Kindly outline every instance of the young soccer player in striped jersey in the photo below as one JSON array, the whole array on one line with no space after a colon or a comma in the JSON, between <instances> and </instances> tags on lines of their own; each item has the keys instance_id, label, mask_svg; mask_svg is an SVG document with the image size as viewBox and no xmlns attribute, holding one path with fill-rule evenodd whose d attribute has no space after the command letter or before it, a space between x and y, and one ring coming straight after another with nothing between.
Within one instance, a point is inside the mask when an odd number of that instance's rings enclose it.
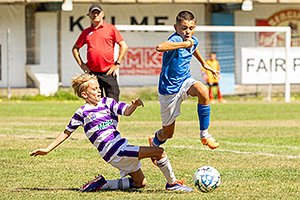
<instances>
[{"instance_id":1,"label":"young soccer player in striped jersey","mask_svg":"<svg viewBox=\"0 0 300 200\"><path fill-rule=\"evenodd\" d=\"M219 73L220 72L210 67L205 61L197 48L198 44L198 39L194 36L196 25L196 20L192 12L186 11L181 11L176 18L176 23L174 26L176 32L171 35L166 41L159 44L156 48L158 52L163 52L162 70L160 74L158 90L159 90L159 99L161 110L162 128L156 132L154 136L149 137L149 142L151 146L159 146L173 136L175 127L175 118L180 115L180 107L182 102L190 96L198 98L197 110L200 127L200 138L203 145L207 145L211 149L218 148L219 144L208 132L210 121L210 109L208 91L204 84L192 78L190 70L190 63L193 55L199 61L204 68L212 72L216 79Z\"/></svg>"},{"instance_id":2,"label":"young soccer player in striped jersey","mask_svg":"<svg viewBox=\"0 0 300 200\"><path fill-rule=\"evenodd\" d=\"M138 106L143 106L143 101L137 98L131 101L131 106L123 102L118 102L111 98L107 97L101 98L101 91L96 76L88 74L82 74L75 77L71 83L76 95L84 99L86 103L77 110L64 130L47 148L34 150L29 154L32 156L45 155L57 147L71 135L79 126L83 126L84 131L87 137L90 141L97 149L102 158L108 163L120 170L121 179L111 180L107 180L100 174L94 179L82 186L81 192L89 192L103 190L115 190L119 189L123 190L133 188L143 188L146 184L146 180L141 168L140 159L147 158L151 158L157 160L157 165L164 175L167 181L166 188L168 190L191 192L192 189L184 185L182 181L176 179L172 167L168 158L163 149L159 147L139 146L129 145L127 139L121 137L120 132L116 129L118 122L118 115L130 116L135 111ZM124 177L128 175L131 177Z\"/></svg>"}]
</instances>

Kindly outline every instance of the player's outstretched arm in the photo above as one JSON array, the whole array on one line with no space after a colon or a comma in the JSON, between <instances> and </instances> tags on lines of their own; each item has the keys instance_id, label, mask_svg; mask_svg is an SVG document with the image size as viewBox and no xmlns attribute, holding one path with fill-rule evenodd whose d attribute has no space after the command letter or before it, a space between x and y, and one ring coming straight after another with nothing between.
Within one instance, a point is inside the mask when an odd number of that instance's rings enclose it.
<instances>
[{"instance_id":1,"label":"player's outstretched arm","mask_svg":"<svg viewBox=\"0 0 300 200\"><path fill-rule=\"evenodd\" d=\"M40 155L45 155L47 154L58 146L68 138L71 134L72 133L66 130L64 132L60 133L54 141L46 148L37 149L31 152L30 151L30 156L35 156L33 157Z\"/></svg>"},{"instance_id":2,"label":"player's outstretched arm","mask_svg":"<svg viewBox=\"0 0 300 200\"><path fill-rule=\"evenodd\" d=\"M129 116L135 111L138 106L140 106L144 107L144 104L142 100L138 98L137 98L133 100L131 100L131 105L127 107L124 113L125 116Z\"/></svg>"},{"instance_id":3,"label":"player's outstretched arm","mask_svg":"<svg viewBox=\"0 0 300 200\"><path fill-rule=\"evenodd\" d=\"M161 43L156 46L156 50L159 52L163 52L171 50L173 50L181 48L188 48L192 47L194 43L192 39L188 39L182 42L172 42L166 41Z\"/></svg>"},{"instance_id":4,"label":"player's outstretched arm","mask_svg":"<svg viewBox=\"0 0 300 200\"><path fill-rule=\"evenodd\" d=\"M220 71L217 70L211 67L207 64L205 60L202 56L199 50L197 49L196 49L193 55L196 57L196 58L201 64L203 68L212 72L213 76L217 79L219 77Z\"/></svg>"}]
</instances>

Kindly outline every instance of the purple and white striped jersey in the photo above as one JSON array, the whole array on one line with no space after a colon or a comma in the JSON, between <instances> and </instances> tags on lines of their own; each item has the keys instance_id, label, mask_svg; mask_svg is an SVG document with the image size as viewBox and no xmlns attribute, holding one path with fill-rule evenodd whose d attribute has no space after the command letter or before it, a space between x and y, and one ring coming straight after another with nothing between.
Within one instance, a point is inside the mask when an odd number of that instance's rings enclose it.
<instances>
[{"instance_id":1,"label":"purple and white striped jersey","mask_svg":"<svg viewBox=\"0 0 300 200\"><path fill-rule=\"evenodd\" d=\"M99 101L97 106L93 106L89 104L86 104L80 107L74 114L66 128L70 132L74 132L79 126L83 126L85 134L90 141L98 150L101 156L106 162L110 162L119 152L122 147L127 144L127 139L121 137L120 133L116 129L118 122L118 115L123 115L128 105L123 102L116 102L113 98L104 97Z\"/></svg>"}]
</instances>

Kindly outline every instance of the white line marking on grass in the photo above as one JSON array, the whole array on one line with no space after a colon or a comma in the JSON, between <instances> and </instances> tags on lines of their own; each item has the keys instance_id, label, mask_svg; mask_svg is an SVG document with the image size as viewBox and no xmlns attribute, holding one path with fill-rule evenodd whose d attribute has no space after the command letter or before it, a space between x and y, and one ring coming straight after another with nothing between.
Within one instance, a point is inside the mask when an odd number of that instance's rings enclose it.
<instances>
[{"instance_id":1,"label":"white line marking on grass","mask_svg":"<svg viewBox=\"0 0 300 200\"><path fill-rule=\"evenodd\" d=\"M300 159L300 156L286 155L276 154L260 152L246 152L234 150L228 149L218 149L214 151L228 152L238 154L242 154L247 155L245 154L252 155L258 155L270 157L279 157L291 159ZM180 145L176 146L177 145L173 146L166 146L164 147L170 148L185 149L202 150L211 151L210 149L201 147L187 146Z\"/></svg>"},{"instance_id":2,"label":"white line marking on grass","mask_svg":"<svg viewBox=\"0 0 300 200\"><path fill-rule=\"evenodd\" d=\"M48 133L53 133L53 131L47 130L33 129L20 127L18 128L15 127L13 128L14 132L24 132L29 133L27 132L42 133L46 133L50 132ZM12 128L10 128L6 127L8 128L2 127L1 126L0 131L2 131L3 132L7 130L10 131L12 131Z\"/></svg>"},{"instance_id":3,"label":"white line marking on grass","mask_svg":"<svg viewBox=\"0 0 300 200\"><path fill-rule=\"evenodd\" d=\"M52 134L38 135L34 135L30 134L22 135L23 134L18 135L6 134L0 132L0 137L9 138L15 138L32 139L54 139L56 138L58 134L53 134L53 131L44 131L40 133L50 133ZM77 135L70 138L71 139L77 139L75 140L81 139L85 140L86 138L87 137L83 134L77 134ZM38 133L41 131L37 131ZM32 132L34 132L33 130ZM60 133L59 131L58 133Z\"/></svg>"},{"instance_id":4,"label":"white line marking on grass","mask_svg":"<svg viewBox=\"0 0 300 200\"><path fill-rule=\"evenodd\" d=\"M296 146L276 145L261 144L255 143L248 143L244 142L242 143L232 142L222 141L222 143L231 145L240 146L245 146L260 147L278 148L282 148L291 149L297 150L299 149L300 151L300 146Z\"/></svg>"}]
</instances>

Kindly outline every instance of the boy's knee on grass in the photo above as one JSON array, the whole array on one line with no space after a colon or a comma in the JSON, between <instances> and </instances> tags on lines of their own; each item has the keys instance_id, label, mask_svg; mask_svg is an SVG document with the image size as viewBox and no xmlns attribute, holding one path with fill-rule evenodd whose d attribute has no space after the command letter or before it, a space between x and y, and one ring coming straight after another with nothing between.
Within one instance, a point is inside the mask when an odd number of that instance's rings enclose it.
<instances>
[{"instance_id":1,"label":"boy's knee on grass","mask_svg":"<svg viewBox=\"0 0 300 200\"><path fill-rule=\"evenodd\" d=\"M140 182L134 182L134 188L140 189L138 188L144 188L147 184L147 180L145 178Z\"/></svg>"}]
</instances>

